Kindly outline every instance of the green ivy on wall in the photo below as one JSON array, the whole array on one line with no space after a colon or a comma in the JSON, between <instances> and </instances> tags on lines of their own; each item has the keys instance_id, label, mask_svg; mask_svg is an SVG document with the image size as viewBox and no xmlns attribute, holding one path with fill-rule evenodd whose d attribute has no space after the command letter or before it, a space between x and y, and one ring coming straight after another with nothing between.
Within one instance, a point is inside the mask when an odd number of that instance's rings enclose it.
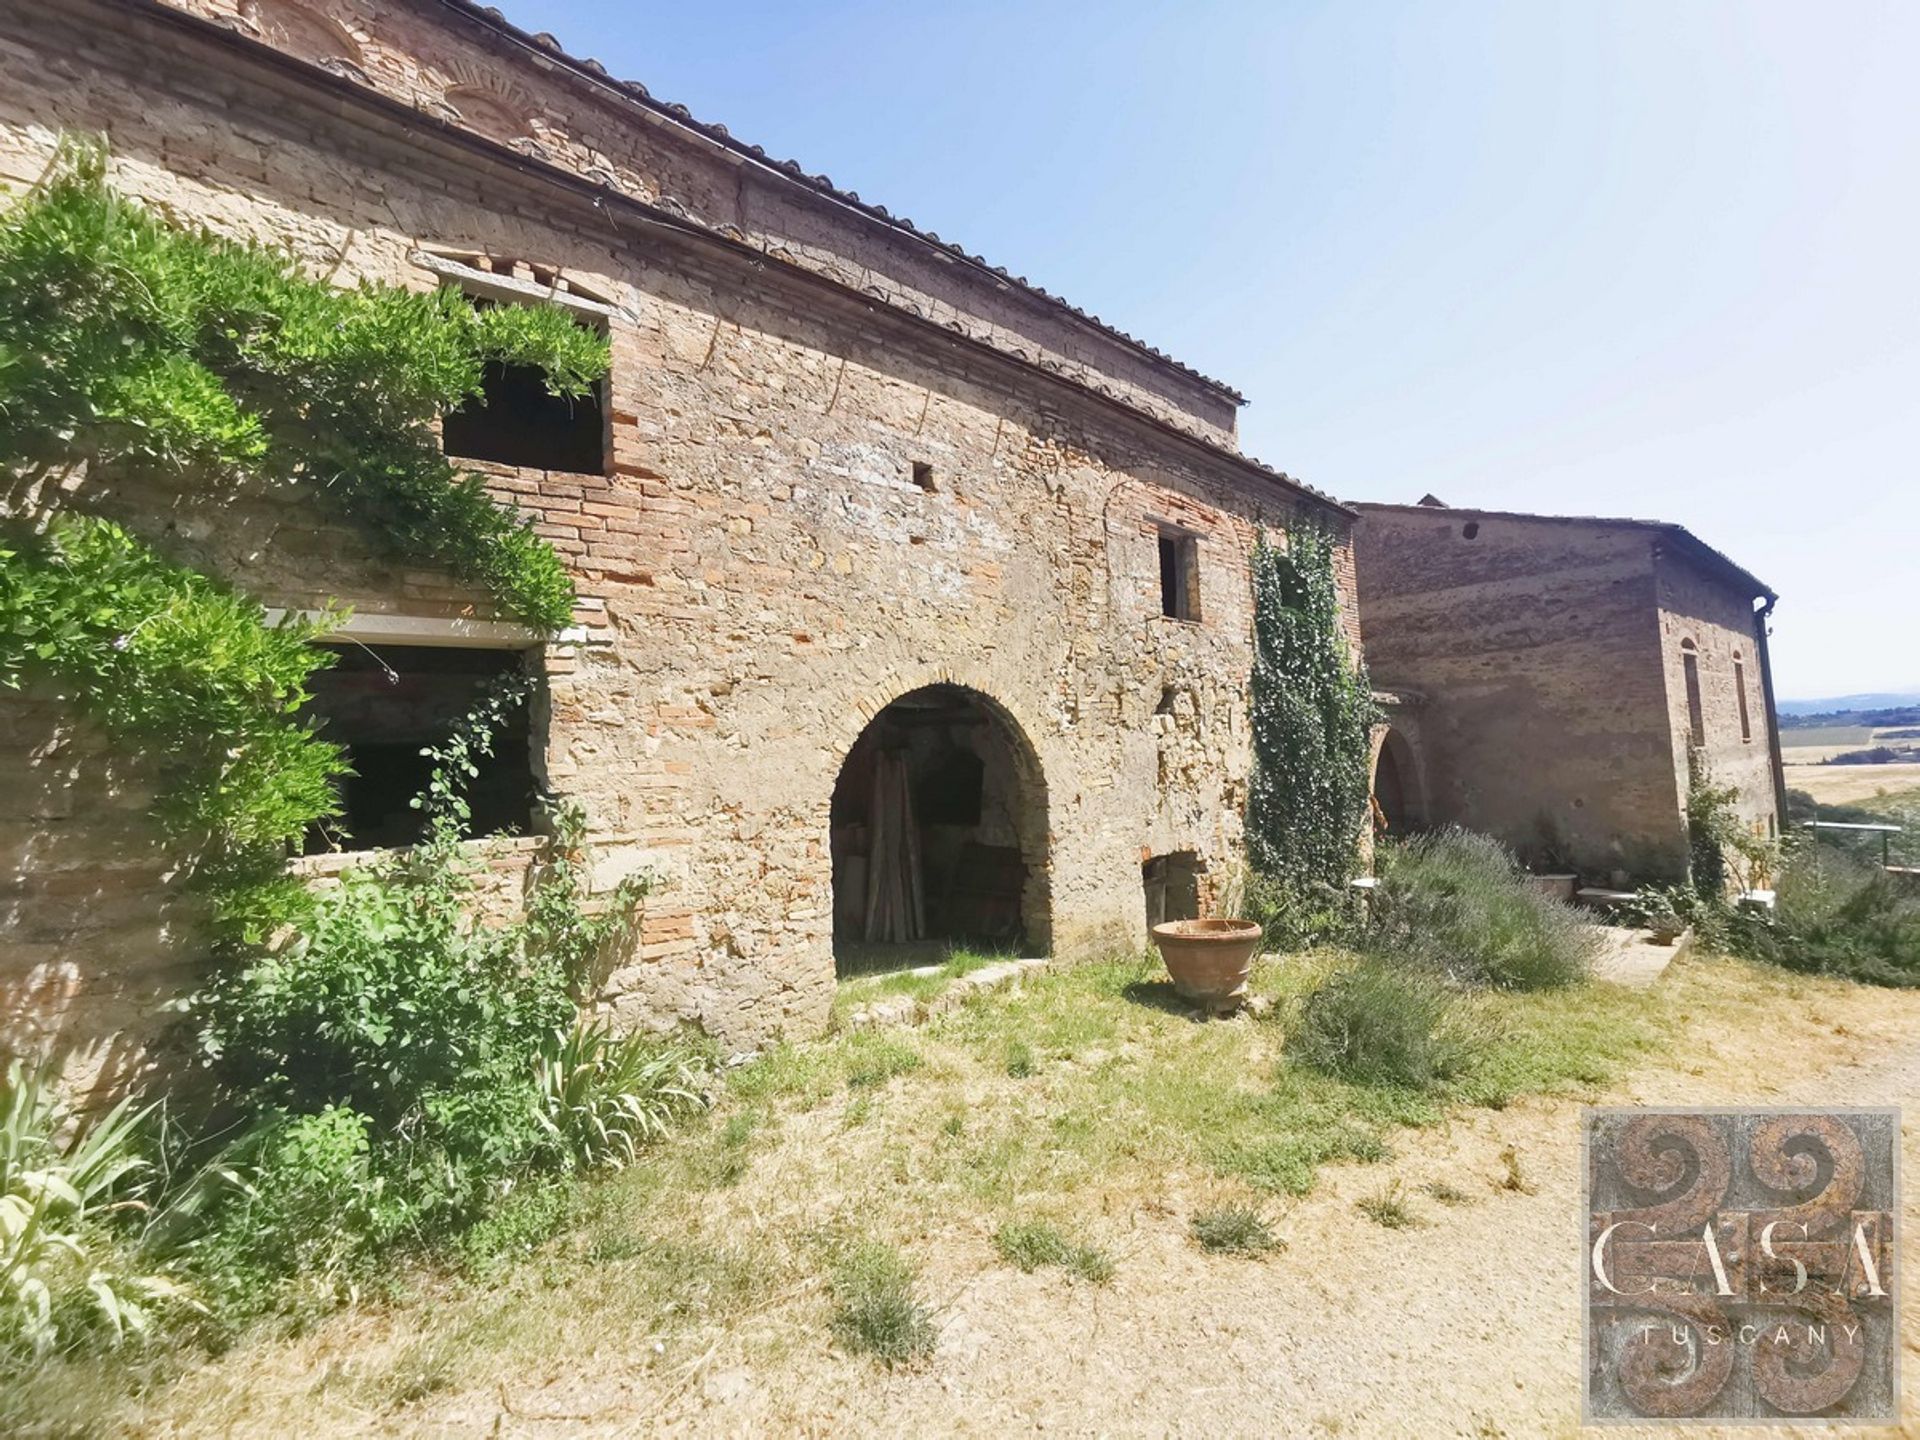
<instances>
[{"instance_id":1,"label":"green ivy on wall","mask_svg":"<svg viewBox=\"0 0 1920 1440\"><path fill-rule=\"evenodd\" d=\"M1260 541L1252 555L1254 657L1250 701L1254 763L1247 812L1248 861L1257 874L1290 888L1343 885L1353 875L1369 791L1370 730L1376 713L1364 667L1352 657L1341 626L1332 537L1316 527L1301 524L1289 533L1285 550Z\"/></svg>"},{"instance_id":2,"label":"green ivy on wall","mask_svg":"<svg viewBox=\"0 0 1920 1440\"><path fill-rule=\"evenodd\" d=\"M488 362L539 366L555 393L579 396L607 369L608 344L553 308L505 305L478 309L450 290L416 293L371 283L346 291L302 274L288 255L173 225L109 189L102 146L66 141L44 180L0 221L0 461L11 497L85 474L80 496L126 478L215 491L268 487L347 520L402 557L439 566L486 589L506 611L549 633L570 619L575 592L561 556L442 454L433 426L439 415L478 396ZM48 685L123 747L151 755L164 785L156 813L185 851L223 939L256 940L284 917L296 891L278 877L287 848L315 821L334 816L342 756L298 717L310 676L330 659L310 643L330 621L269 624L259 604L175 561L116 521L51 505L43 492L38 524L18 515L0 534L0 686Z\"/></svg>"},{"instance_id":3,"label":"green ivy on wall","mask_svg":"<svg viewBox=\"0 0 1920 1440\"><path fill-rule=\"evenodd\" d=\"M294 619L270 627L259 604L210 579L167 562L120 526L95 517L61 516L43 531L21 534L0 549L0 685L14 690L33 679L99 726L114 745L147 756L160 785L156 816L194 866L190 878L212 899L217 933L256 938L284 916L289 888L279 879L287 849L316 820L335 815L334 778L346 769L340 748L318 738L295 713L308 698L307 681L332 658L310 642L328 626Z\"/></svg>"},{"instance_id":4,"label":"green ivy on wall","mask_svg":"<svg viewBox=\"0 0 1920 1440\"><path fill-rule=\"evenodd\" d=\"M521 518L491 501L479 477L456 469L443 454L433 427L438 416L479 395L488 362L538 366L557 395L581 396L608 367L608 343L553 307L506 305L477 308L451 288L418 293L375 283L345 290L307 276L283 253L177 227L109 190L100 146L68 142L46 180L0 223L0 460L17 482L85 468L102 478L153 477L192 487L284 486L290 499L330 509L408 558L433 562L488 589L505 608L543 631L560 629L570 618L574 590L562 560Z\"/></svg>"}]
</instances>

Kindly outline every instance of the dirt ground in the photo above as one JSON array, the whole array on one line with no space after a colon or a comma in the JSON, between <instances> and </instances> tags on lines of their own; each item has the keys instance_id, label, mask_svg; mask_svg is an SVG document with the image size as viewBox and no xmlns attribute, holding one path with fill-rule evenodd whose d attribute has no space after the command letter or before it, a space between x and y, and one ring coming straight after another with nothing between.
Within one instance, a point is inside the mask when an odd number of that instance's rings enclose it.
<instances>
[{"instance_id":1,"label":"dirt ground","mask_svg":"<svg viewBox=\"0 0 1920 1440\"><path fill-rule=\"evenodd\" d=\"M1275 1207L1286 1251L1263 1260L1203 1255L1188 1239L1187 1220L1211 1188L1208 1176L1176 1172L1109 1215L1117 1273L1104 1287L998 1264L984 1225L931 1225L911 1243L941 1330L931 1361L894 1372L842 1351L816 1328L793 1324L793 1308L818 1299L781 1293L687 1347L596 1331L535 1359L394 1407L369 1405L348 1378L388 1363L421 1333L422 1310L349 1312L267 1355L242 1352L175 1387L143 1433L621 1435L1061 1434L1092 1435L1563 1436L1578 1432L1583 1221L1578 1194L1580 1099L1530 1099L1501 1110L1467 1110L1437 1129L1398 1133L1387 1162L1328 1166L1312 1195ZM1657 990L1682 1024L1677 1045L1592 1100L1657 1104L1904 1104L1920 1094L1920 995L1796 977L1703 957L1677 963ZM821 1202L807 1189L827 1173L850 1190L886 1186L888 1161L822 1109L783 1128L751 1194L726 1193L775 1226ZM1905 1428L1873 1433L1920 1435L1920 1289L1903 1286ZM1390 1177L1402 1182L1421 1220L1411 1229L1381 1230L1354 1209ZM1902 1130L1905 1174L1920 1174L1920 1148L1911 1116ZM1507 1187L1507 1148L1514 1148L1530 1192ZM1439 1181L1466 1199L1444 1206L1418 1189ZM1920 1232L1910 1183L1902 1222L1906 1237ZM1803 1434L1747 1427L1727 1434Z\"/></svg>"}]
</instances>

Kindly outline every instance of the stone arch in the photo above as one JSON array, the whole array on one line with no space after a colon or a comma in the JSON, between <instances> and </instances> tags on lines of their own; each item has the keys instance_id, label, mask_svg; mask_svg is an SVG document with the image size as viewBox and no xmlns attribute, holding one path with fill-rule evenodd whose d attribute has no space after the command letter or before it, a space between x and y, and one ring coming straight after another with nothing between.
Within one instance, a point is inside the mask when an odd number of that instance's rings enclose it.
<instances>
[{"instance_id":1,"label":"stone arch","mask_svg":"<svg viewBox=\"0 0 1920 1440\"><path fill-rule=\"evenodd\" d=\"M1381 725L1374 737L1370 793L1374 829L1377 835L1397 836L1420 831L1428 826L1424 779L1417 753L1403 732L1392 725Z\"/></svg>"},{"instance_id":2,"label":"stone arch","mask_svg":"<svg viewBox=\"0 0 1920 1440\"><path fill-rule=\"evenodd\" d=\"M1051 933L1051 858L1047 778L1027 729L1004 702L944 671L921 681L891 683L877 702L858 706L834 746L841 759L824 809L832 882L834 947L839 973L884 966L946 944L965 943L1046 953Z\"/></svg>"}]
</instances>

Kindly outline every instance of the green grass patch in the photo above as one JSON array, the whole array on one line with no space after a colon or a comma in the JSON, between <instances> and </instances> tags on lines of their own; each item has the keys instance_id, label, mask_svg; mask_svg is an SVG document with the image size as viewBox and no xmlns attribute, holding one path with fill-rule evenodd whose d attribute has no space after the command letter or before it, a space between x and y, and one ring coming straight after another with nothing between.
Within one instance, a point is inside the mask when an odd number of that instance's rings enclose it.
<instances>
[{"instance_id":1,"label":"green grass patch","mask_svg":"<svg viewBox=\"0 0 1920 1440\"><path fill-rule=\"evenodd\" d=\"M830 1323L834 1334L847 1348L891 1367L920 1361L932 1353L937 1335L930 1310L916 1296L913 1272L896 1250L879 1242L867 1241L855 1246L839 1263L832 1278L835 1307Z\"/></svg>"},{"instance_id":2,"label":"green grass patch","mask_svg":"<svg viewBox=\"0 0 1920 1440\"><path fill-rule=\"evenodd\" d=\"M1196 1213L1191 1222L1191 1232L1196 1243L1210 1253L1262 1255L1283 1247L1283 1243L1272 1232L1265 1218L1256 1210L1243 1206L1227 1206Z\"/></svg>"},{"instance_id":3,"label":"green grass patch","mask_svg":"<svg viewBox=\"0 0 1920 1440\"><path fill-rule=\"evenodd\" d=\"M838 983L833 1010L835 1019L841 1022L850 1011L880 999L907 996L923 1002L937 997L956 979L974 971L1015 958L1008 954L995 954L959 947L947 950L941 958L921 963L884 968L862 969L857 959L855 973L847 975ZM890 964L882 950L870 965L883 966Z\"/></svg>"},{"instance_id":4,"label":"green grass patch","mask_svg":"<svg viewBox=\"0 0 1920 1440\"><path fill-rule=\"evenodd\" d=\"M1053 1226L1042 1222L1004 1224L994 1235L994 1245L1002 1258L1026 1273L1049 1267L1063 1268L1078 1278L1102 1285L1111 1279L1115 1268L1111 1256L1096 1247L1073 1242Z\"/></svg>"}]
</instances>

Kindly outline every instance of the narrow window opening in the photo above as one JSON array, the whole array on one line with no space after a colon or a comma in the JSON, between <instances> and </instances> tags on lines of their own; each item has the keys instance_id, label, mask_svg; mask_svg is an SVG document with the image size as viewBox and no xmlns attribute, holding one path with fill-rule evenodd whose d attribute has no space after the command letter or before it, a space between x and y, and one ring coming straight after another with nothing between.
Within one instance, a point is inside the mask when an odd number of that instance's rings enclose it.
<instances>
[{"instance_id":1,"label":"narrow window opening","mask_svg":"<svg viewBox=\"0 0 1920 1440\"><path fill-rule=\"evenodd\" d=\"M518 467L586 474L606 473L607 425L604 404L604 381L597 383L586 395L570 398L551 394L539 367L495 362L486 365L480 396L443 417L443 448L448 456L489 461ZM474 306L483 308L498 303L486 297L470 297Z\"/></svg>"},{"instance_id":2,"label":"narrow window opening","mask_svg":"<svg viewBox=\"0 0 1920 1440\"><path fill-rule=\"evenodd\" d=\"M1200 919L1201 881L1206 868L1195 851L1184 851L1151 858L1142 865L1148 927L1170 921Z\"/></svg>"},{"instance_id":3,"label":"narrow window opening","mask_svg":"<svg viewBox=\"0 0 1920 1440\"><path fill-rule=\"evenodd\" d=\"M1734 676L1742 743L1750 743L1752 738L1749 707L1743 662L1737 653L1734 660Z\"/></svg>"},{"instance_id":4,"label":"narrow window opening","mask_svg":"<svg viewBox=\"0 0 1920 1440\"><path fill-rule=\"evenodd\" d=\"M1167 686L1162 689L1154 714L1159 715L1174 715L1178 692L1176 687Z\"/></svg>"},{"instance_id":5,"label":"narrow window opening","mask_svg":"<svg viewBox=\"0 0 1920 1440\"><path fill-rule=\"evenodd\" d=\"M1158 536L1158 550L1162 616L1191 622L1199 619L1197 587L1197 541L1190 536L1164 531Z\"/></svg>"},{"instance_id":6,"label":"narrow window opening","mask_svg":"<svg viewBox=\"0 0 1920 1440\"><path fill-rule=\"evenodd\" d=\"M351 772L338 779L342 816L330 826L314 826L305 840L305 851L360 850L416 844L426 836L425 815L410 803L425 791L433 762L422 752L442 743L495 679L524 671L525 657L521 651L458 647L342 645L336 664L312 677L312 698L303 713L316 722L319 735L344 747ZM469 778L468 797L472 812L467 838L528 832L535 793L530 715L523 704L494 737L491 754L474 760L478 773Z\"/></svg>"},{"instance_id":7,"label":"narrow window opening","mask_svg":"<svg viewBox=\"0 0 1920 1440\"><path fill-rule=\"evenodd\" d=\"M1684 681L1687 701L1690 743L1696 748L1705 744L1703 705L1697 651L1692 640L1682 641Z\"/></svg>"},{"instance_id":8,"label":"narrow window opening","mask_svg":"<svg viewBox=\"0 0 1920 1440\"><path fill-rule=\"evenodd\" d=\"M932 464L925 462L913 462L911 469L913 483L922 490L931 493L937 489Z\"/></svg>"}]
</instances>

